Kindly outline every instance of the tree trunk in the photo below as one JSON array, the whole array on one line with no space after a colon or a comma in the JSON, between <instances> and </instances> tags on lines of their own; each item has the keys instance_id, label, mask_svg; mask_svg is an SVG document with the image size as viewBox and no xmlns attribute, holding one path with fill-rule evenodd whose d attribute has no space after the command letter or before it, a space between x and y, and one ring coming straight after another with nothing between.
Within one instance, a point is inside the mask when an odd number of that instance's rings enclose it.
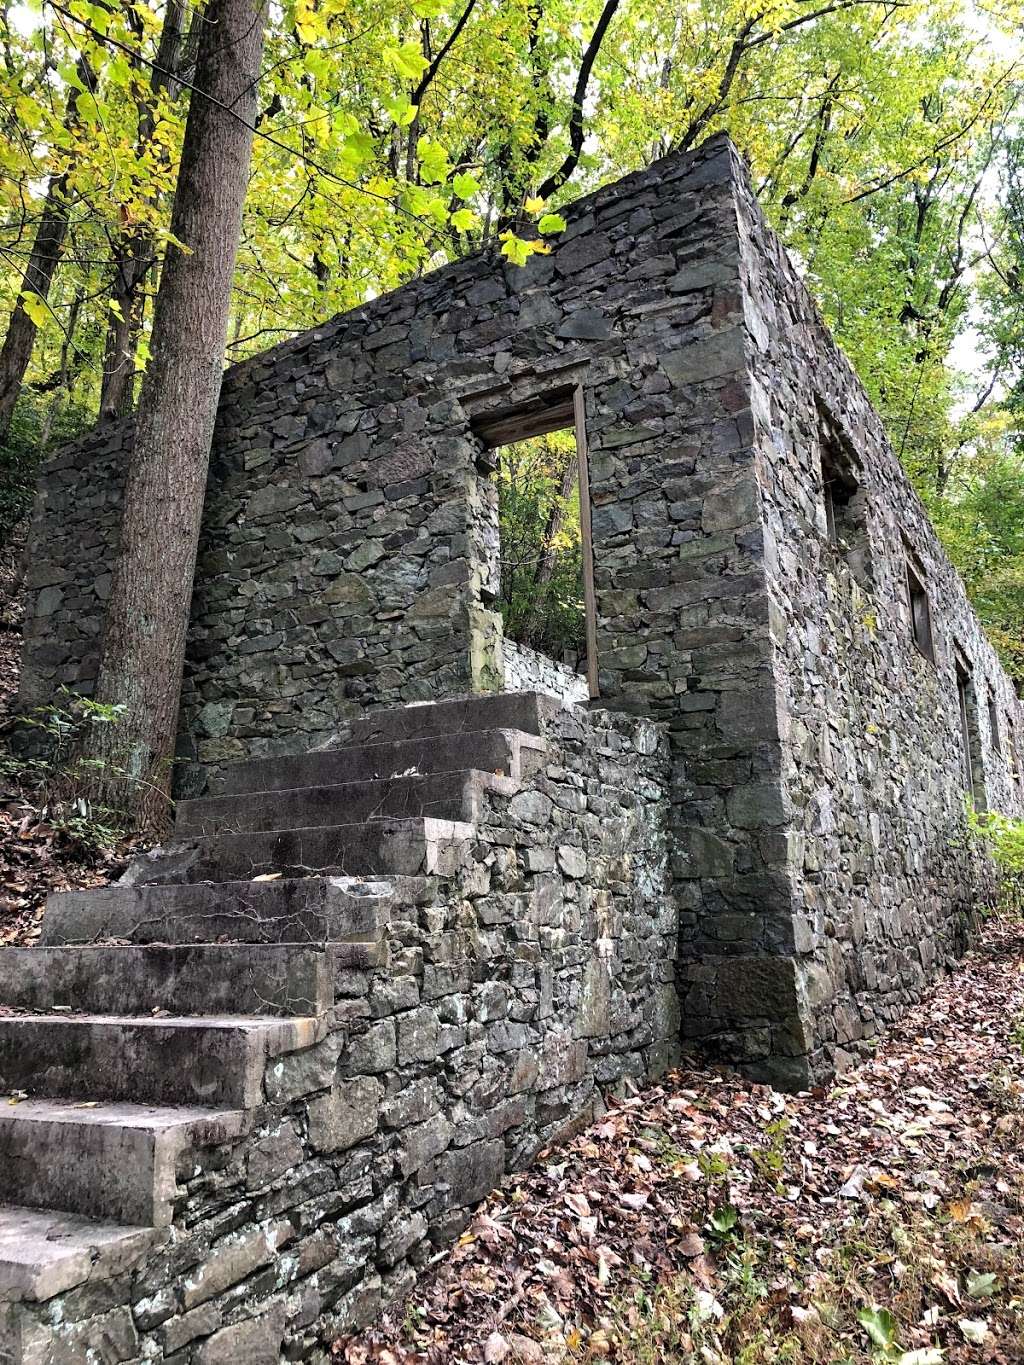
<instances>
[{"instance_id":1,"label":"tree trunk","mask_svg":"<svg viewBox=\"0 0 1024 1365\"><path fill-rule=\"evenodd\" d=\"M31 358L38 328L25 310L22 293L33 293L46 302L65 242L70 220L70 205L68 199L69 171L50 178L41 216L18 298L12 311L3 345L0 349L0 442L7 440L16 405ZM72 86L68 94L66 113L68 126L73 127L77 121L78 87ZM76 70L78 79L85 88L93 88L92 72L85 58L80 58Z\"/></svg>"},{"instance_id":2,"label":"tree trunk","mask_svg":"<svg viewBox=\"0 0 1024 1365\"><path fill-rule=\"evenodd\" d=\"M151 234L138 230L122 232L113 245L114 268L111 289L111 306L108 315L100 399L100 417L123 416L129 414L133 408L136 355L144 318L144 298L142 287L154 262L156 250ZM184 59L184 6L181 0L172 0L167 6L150 84L151 96L145 101L140 100L136 156L140 161L150 152L156 124L156 101L162 88L177 96L182 87L174 80Z\"/></svg>"},{"instance_id":3,"label":"tree trunk","mask_svg":"<svg viewBox=\"0 0 1024 1365\"><path fill-rule=\"evenodd\" d=\"M550 508L533 574L535 590L533 605L525 625L525 635L529 639L541 622L549 591L548 587L554 568L556 553L555 543L564 523L567 503L577 482L578 472L578 458L575 451L570 457L562 475L559 491Z\"/></svg>"},{"instance_id":4,"label":"tree trunk","mask_svg":"<svg viewBox=\"0 0 1024 1365\"><path fill-rule=\"evenodd\" d=\"M220 393L232 281L250 165L267 0L210 0L204 13L172 215L171 233L191 249L186 253L169 244L156 301L151 343L152 359L143 381L137 416L135 442L124 493L120 543L107 612L96 693L101 702L123 708L115 725L95 726L83 743L83 756L104 766L87 770L93 795L119 801L141 829L155 833L165 822L193 580L213 430Z\"/></svg>"}]
</instances>

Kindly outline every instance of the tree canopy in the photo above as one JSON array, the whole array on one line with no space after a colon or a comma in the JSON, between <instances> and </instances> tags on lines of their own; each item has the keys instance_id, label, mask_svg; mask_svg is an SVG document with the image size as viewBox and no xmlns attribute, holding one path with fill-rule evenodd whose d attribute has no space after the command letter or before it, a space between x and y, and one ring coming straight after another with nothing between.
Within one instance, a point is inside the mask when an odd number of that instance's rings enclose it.
<instances>
[{"instance_id":1,"label":"tree canopy","mask_svg":"<svg viewBox=\"0 0 1024 1365\"><path fill-rule=\"evenodd\" d=\"M635 0L284 0L271 8L260 86L254 151L231 309L227 356L236 360L462 253L490 243L520 262L562 226L558 207L589 189L725 128L743 153L768 214L797 259L828 323L864 381L1011 669L1024 680L1024 320L1018 299L1024 262L1023 5L1017 0L978 7L962 0L718 0L677 7ZM0 6L0 311L33 332L8 452L37 451L53 433L131 406L145 364L153 298L169 234L170 202L194 75L196 10L176 0L50 0Z\"/></svg>"}]
</instances>

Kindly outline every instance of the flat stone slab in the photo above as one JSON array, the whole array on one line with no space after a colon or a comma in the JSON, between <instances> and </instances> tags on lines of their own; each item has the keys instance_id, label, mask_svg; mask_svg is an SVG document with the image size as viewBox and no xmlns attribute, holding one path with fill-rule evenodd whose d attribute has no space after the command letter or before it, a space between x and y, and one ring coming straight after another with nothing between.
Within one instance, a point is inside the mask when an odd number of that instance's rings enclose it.
<instances>
[{"instance_id":1,"label":"flat stone slab","mask_svg":"<svg viewBox=\"0 0 1024 1365\"><path fill-rule=\"evenodd\" d=\"M0 1095L23 1091L33 1097L67 1097L152 1103L252 1107L262 1102L266 1060L316 1043L326 1026L313 1018L279 1019L232 1017L139 1018L135 1017L63 1015L25 1015L0 1018Z\"/></svg>"},{"instance_id":2,"label":"flat stone slab","mask_svg":"<svg viewBox=\"0 0 1024 1365\"><path fill-rule=\"evenodd\" d=\"M139 1226L164 1226L170 1222L177 1160L181 1151L233 1140L245 1132L248 1119L241 1111L115 1103L80 1103L30 1099L0 1107L0 1202L36 1208L65 1210L75 1214Z\"/></svg>"},{"instance_id":3,"label":"flat stone slab","mask_svg":"<svg viewBox=\"0 0 1024 1365\"><path fill-rule=\"evenodd\" d=\"M392 904L416 905L431 897L434 888L426 879L400 878L377 880L355 877L278 878L270 881L205 882L163 885L146 882L148 872L159 870L162 849L135 859L132 873L140 878L139 884L119 884L87 890L56 893L49 897L42 923L40 945L86 944L109 938L126 939L136 944L157 943L181 944L220 941L322 945L331 942L363 942L377 939L389 921Z\"/></svg>"},{"instance_id":4,"label":"flat stone slab","mask_svg":"<svg viewBox=\"0 0 1024 1365\"><path fill-rule=\"evenodd\" d=\"M515 729L491 728L354 744L292 756L252 760L224 767L212 778L211 793L218 795L305 788L415 775L434 775L473 768L518 779L521 775L524 756L543 752L544 745L538 736Z\"/></svg>"},{"instance_id":5,"label":"flat stone slab","mask_svg":"<svg viewBox=\"0 0 1024 1365\"><path fill-rule=\"evenodd\" d=\"M325 951L304 945L274 944L200 944L183 946L155 945L105 945L5 948L0 954L0 1004L27 1010L54 1012L56 1007L93 1014L144 1015L163 1009L172 1015L248 1014L257 1015L318 1015L334 1004L332 964Z\"/></svg>"},{"instance_id":6,"label":"flat stone slab","mask_svg":"<svg viewBox=\"0 0 1024 1365\"><path fill-rule=\"evenodd\" d=\"M352 823L384 817L409 818L423 817L470 822L478 818L482 793L491 789L511 795L518 791L518 783L511 778L475 769L462 769L444 773L414 774L264 792L239 793L178 802L175 837L249 831L265 831Z\"/></svg>"},{"instance_id":7,"label":"flat stone slab","mask_svg":"<svg viewBox=\"0 0 1024 1365\"><path fill-rule=\"evenodd\" d=\"M558 711L561 705L557 699L538 693L499 693L488 695L474 695L435 702L409 703L394 707L375 709L352 721L349 737L354 744L401 740L441 735L452 736L487 729L517 730L538 736L542 734L544 717Z\"/></svg>"},{"instance_id":8,"label":"flat stone slab","mask_svg":"<svg viewBox=\"0 0 1024 1365\"><path fill-rule=\"evenodd\" d=\"M293 879L310 873L328 876L392 874L410 876L453 875L468 853L475 827L465 822L426 818L405 820L385 818L358 823L222 834L170 844L159 859L152 860L151 881L158 882L230 881L276 873Z\"/></svg>"},{"instance_id":9,"label":"flat stone slab","mask_svg":"<svg viewBox=\"0 0 1024 1365\"><path fill-rule=\"evenodd\" d=\"M163 1235L159 1230L98 1221L67 1213L5 1205L0 1207L0 1299L45 1300L91 1279L103 1279L130 1268Z\"/></svg>"}]
</instances>

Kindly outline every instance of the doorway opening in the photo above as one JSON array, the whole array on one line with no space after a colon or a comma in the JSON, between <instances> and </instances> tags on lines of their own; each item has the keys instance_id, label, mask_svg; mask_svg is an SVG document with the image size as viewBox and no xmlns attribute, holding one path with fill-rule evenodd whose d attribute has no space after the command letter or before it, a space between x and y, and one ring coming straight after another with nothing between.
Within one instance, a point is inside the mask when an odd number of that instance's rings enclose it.
<instances>
[{"instance_id":1,"label":"doorway opening","mask_svg":"<svg viewBox=\"0 0 1024 1365\"><path fill-rule=\"evenodd\" d=\"M576 387L548 395L501 414L477 418L473 425L476 433L492 453L498 524L498 585L493 607L501 614L505 639L586 678L589 697L597 697L596 622L589 489L582 389Z\"/></svg>"}]
</instances>

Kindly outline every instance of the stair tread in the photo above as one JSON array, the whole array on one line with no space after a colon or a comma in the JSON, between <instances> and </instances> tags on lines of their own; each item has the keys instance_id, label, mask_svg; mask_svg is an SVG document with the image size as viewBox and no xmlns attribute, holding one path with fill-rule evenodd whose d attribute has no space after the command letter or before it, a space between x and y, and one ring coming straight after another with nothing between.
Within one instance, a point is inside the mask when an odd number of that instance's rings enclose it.
<instances>
[{"instance_id":1,"label":"stair tread","mask_svg":"<svg viewBox=\"0 0 1024 1365\"><path fill-rule=\"evenodd\" d=\"M352 773L344 781L370 780L396 776L413 766L419 776L439 776L468 768L493 772L495 761L516 765L520 751L545 749L545 741L538 735L514 726L487 725L454 730L436 735L415 735L397 739L379 738L341 743L332 747L273 757L254 757L224 766L216 776L211 795L225 795L278 789L282 786L295 787L294 775L314 769Z\"/></svg>"},{"instance_id":2,"label":"stair tread","mask_svg":"<svg viewBox=\"0 0 1024 1365\"><path fill-rule=\"evenodd\" d=\"M345 781L312 782L282 788L260 789L242 793L216 793L179 802L179 807L203 807L213 803L225 805L252 800L257 798L282 802L295 797L321 793L343 799L347 791L384 784L426 785L436 781L446 782L458 779L481 778L494 785L508 780L508 775L478 767L461 767L441 772L406 772ZM414 815L365 817L369 819L381 818L394 819L446 818ZM351 823L365 823L360 819Z\"/></svg>"},{"instance_id":3,"label":"stair tread","mask_svg":"<svg viewBox=\"0 0 1024 1365\"><path fill-rule=\"evenodd\" d=\"M14 1297L43 1300L65 1291L91 1278L112 1274L147 1249L161 1234L155 1229L92 1219L69 1213L2 1204L0 1208L0 1299Z\"/></svg>"},{"instance_id":4,"label":"stair tread","mask_svg":"<svg viewBox=\"0 0 1024 1365\"><path fill-rule=\"evenodd\" d=\"M29 1098L0 1108L0 1124L13 1119L27 1123L38 1122L120 1127L157 1134L193 1124L222 1123L231 1129L242 1131L243 1111L233 1109L143 1104L126 1101L91 1101L42 1098Z\"/></svg>"},{"instance_id":5,"label":"stair tread","mask_svg":"<svg viewBox=\"0 0 1024 1365\"><path fill-rule=\"evenodd\" d=\"M260 834L264 835L309 833L319 835L326 830L370 830L374 832L393 832L400 833L414 827L423 827L426 834L470 838L475 832L475 826L468 821L429 816L393 816L386 815L354 821L341 821L331 825L298 825L263 831L233 831L212 835L180 835L180 842L189 843L199 840L216 840L227 837ZM370 873L368 879L372 880L377 874Z\"/></svg>"},{"instance_id":6,"label":"stair tread","mask_svg":"<svg viewBox=\"0 0 1024 1365\"><path fill-rule=\"evenodd\" d=\"M292 1016L284 1017L249 1015L168 1015L105 1014L93 1012L57 1012L38 1011L0 1016L0 1027L29 1023L37 1024L44 1023L59 1026L94 1024L140 1028L180 1028L254 1033L293 1034L308 1024L317 1024L315 1016Z\"/></svg>"}]
</instances>

